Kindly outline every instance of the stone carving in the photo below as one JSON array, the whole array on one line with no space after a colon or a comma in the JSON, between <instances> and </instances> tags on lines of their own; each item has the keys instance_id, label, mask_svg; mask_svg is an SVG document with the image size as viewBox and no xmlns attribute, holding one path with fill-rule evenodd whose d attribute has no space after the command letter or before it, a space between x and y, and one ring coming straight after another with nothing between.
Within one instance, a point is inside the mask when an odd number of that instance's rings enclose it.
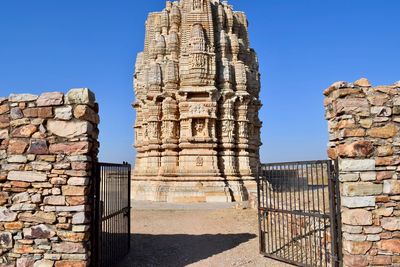
<instances>
[{"instance_id":1,"label":"stone carving","mask_svg":"<svg viewBox=\"0 0 400 267\"><path fill-rule=\"evenodd\" d=\"M140 200L171 201L224 201L244 200L249 193L256 188L254 178L258 169L261 122L257 116L261 105L259 99L260 85L257 56L249 46L246 16L241 12L235 12L226 1L208 0L181 0L172 2L168 1L165 9L160 12L152 12L147 19L144 51L138 54L135 66L134 82L136 101L133 105L137 112L135 126L135 146L137 153L133 182L133 198Z\"/></svg>"}]
</instances>

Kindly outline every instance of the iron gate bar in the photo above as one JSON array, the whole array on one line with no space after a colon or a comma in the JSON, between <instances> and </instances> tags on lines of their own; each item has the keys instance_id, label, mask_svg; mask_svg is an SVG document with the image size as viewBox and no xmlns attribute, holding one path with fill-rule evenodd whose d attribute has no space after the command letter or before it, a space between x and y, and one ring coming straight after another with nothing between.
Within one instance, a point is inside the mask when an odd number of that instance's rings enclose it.
<instances>
[{"instance_id":1,"label":"iron gate bar","mask_svg":"<svg viewBox=\"0 0 400 267\"><path fill-rule=\"evenodd\" d=\"M340 229L340 203L337 175L337 161L334 166L331 160L317 160L315 161L304 161L261 164L260 171L257 181L257 186L260 239L260 252L265 256L294 265L315 267L316 266L340 266L341 252L340 244L341 240ZM331 241L328 243L329 233Z\"/></svg>"},{"instance_id":2,"label":"iron gate bar","mask_svg":"<svg viewBox=\"0 0 400 267\"><path fill-rule=\"evenodd\" d=\"M93 253L91 266L98 267L114 266L130 251L130 200L131 166L126 163L121 164L105 163L98 163L94 166L93 195L94 207L92 225L93 229L92 236L92 249Z\"/></svg>"}]
</instances>

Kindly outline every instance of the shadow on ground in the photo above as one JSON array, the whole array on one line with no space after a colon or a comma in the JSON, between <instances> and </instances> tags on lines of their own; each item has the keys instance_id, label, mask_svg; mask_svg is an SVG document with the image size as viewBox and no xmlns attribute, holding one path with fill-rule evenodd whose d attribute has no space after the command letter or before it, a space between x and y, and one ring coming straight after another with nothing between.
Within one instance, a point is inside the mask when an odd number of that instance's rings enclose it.
<instances>
[{"instance_id":1,"label":"shadow on ground","mask_svg":"<svg viewBox=\"0 0 400 267\"><path fill-rule=\"evenodd\" d=\"M231 249L256 237L256 235L247 233L240 233L242 234L194 235L179 234L169 235L157 235L137 234L131 235L131 252L118 267L154 267L158 266L169 267L182 267L202 260Z\"/></svg>"}]
</instances>

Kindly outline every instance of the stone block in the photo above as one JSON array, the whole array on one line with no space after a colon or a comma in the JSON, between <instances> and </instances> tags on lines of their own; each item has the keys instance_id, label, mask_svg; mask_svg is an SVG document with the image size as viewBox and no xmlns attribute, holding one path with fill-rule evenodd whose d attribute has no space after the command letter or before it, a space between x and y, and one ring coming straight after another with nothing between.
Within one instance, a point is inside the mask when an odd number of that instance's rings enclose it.
<instances>
[{"instance_id":1,"label":"stone block","mask_svg":"<svg viewBox=\"0 0 400 267\"><path fill-rule=\"evenodd\" d=\"M343 207L354 208L371 207L375 207L375 197L373 196L367 196L365 197L342 197L341 202Z\"/></svg>"},{"instance_id":2,"label":"stone block","mask_svg":"<svg viewBox=\"0 0 400 267\"><path fill-rule=\"evenodd\" d=\"M43 203L47 205L51 205L60 206L65 205L65 196L48 196L44 198Z\"/></svg>"},{"instance_id":3,"label":"stone block","mask_svg":"<svg viewBox=\"0 0 400 267\"><path fill-rule=\"evenodd\" d=\"M362 242L346 241L347 240L343 241L343 247L345 251L353 255L365 255L372 247L373 242L370 242L366 241Z\"/></svg>"},{"instance_id":4,"label":"stone block","mask_svg":"<svg viewBox=\"0 0 400 267\"><path fill-rule=\"evenodd\" d=\"M13 246L13 241L12 234L10 232L6 232L0 231L0 249L5 249L14 247Z\"/></svg>"},{"instance_id":5,"label":"stone block","mask_svg":"<svg viewBox=\"0 0 400 267\"><path fill-rule=\"evenodd\" d=\"M394 253L400 253L400 239L391 239L389 240L382 240L377 244L379 249L383 250L387 252Z\"/></svg>"},{"instance_id":6,"label":"stone block","mask_svg":"<svg viewBox=\"0 0 400 267\"><path fill-rule=\"evenodd\" d=\"M0 207L0 222L10 222L15 221L17 217L17 213L14 212L10 210L5 207Z\"/></svg>"},{"instance_id":7,"label":"stone block","mask_svg":"<svg viewBox=\"0 0 400 267\"><path fill-rule=\"evenodd\" d=\"M381 184L376 184L369 182L357 182L355 183L347 183L343 184L343 188L342 193L345 196L372 196L381 194L383 191L383 185Z\"/></svg>"},{"instance_id":8,"label":"stone block","mask_svg":"<svg viewBox=\"0 0 400 267\"><path fill-rule=\"evenodd\" d=\"M38 99L38 97L37 95L29 94L10 94L8 98L9 102L29 102L34 101Z\"/></svg>"},{"instance_id":9,"label":"stone block","mask_svg":"<svg viewBox=\"0 0 400 267\"><path fill-rule=\"evenodd\" d=\"M339 167L340 171L344 172L363 171L374 171L375 169L375 160L373 159L341 159L339 163Z\"/></svg>"},{"instance_id":10,"label":"stone block","mask_svg":"<svg viewBox=\"0 0 400 267\"><path fill-rule=\"evenodd\" d=\"M85 253L86 251L86 249L82 243L66 242L62 242L60 243L54 243L52 246L53 251L57 252L58 253Z\"/></svg>"},{"instance_id":11,"label":"stone block","mask_svg":"<svg viewBox=\"0 0 400 267\"><path fill-rule=\"evenodd\" d=\"M72 138L77 137L83 135L91 135L93 132L93 125L90 123L86 121L80 121L74 120L70 121L54 120L49 120L47 123L47 130L51 133L58 136L68 138Z\"/></svg>"},{"instance_id":12,"label":"stone block","mask_svg":"<svg viewBox=\"0 0 400 267\"><path fill-rule=\"evenodd\" d=\"M12 171L8 173L7 179L11 181L15 181L34 182L42 182L47 181L47 175L44 173L35 172L31 171Z\"/></svg>"},{"instance_id":13,"label":"stone block","mask_svg":"<svg viewBox=\"0 0 400 267\"><path fill-rule=\"evenodd\" d=\"M356 226L368 226L372 225L372 212L362 209L347 209L342 212L342 222L345 224Z\"/></svg>"},{"instance_id":14,"label":"stone block","mask_svg":"<svg viewBox=\"0 0 400 267\"><path fill-rule=\"evenodd\" d=\"M393 124L389 124L382 127L378 127L372 128L367 131L367 135L368 135L375 138L383 138L385 139L393 137L398 133L398 127L395 125Z\"/></svg>"},{"instance_id":15,"label":"stone block","mask_svg":"<svg viewBox=\"0 0 400 267\"><path fill-rule=\"evenodd\" d=\"M85 104L90 106L94 106L95 102L95 95L87 88L77 88L75 89L71 89L66 95L66 103L69 104Z\"/></svg>"},{"instance_id":16,"label":"stone block","mask_svg":"<svg viewBox=\"0 0 400 267\"><path fill-rule=\"evenodd\" d=\"M41 96L37 99L36 103L38 107L47 106L56 106L61 105L63 104L64 94L60 92L47 92L49 93L44 93L40 95Z\"/></svg>"},{"instance_id":17,"label":"stone block","mask_svg":"<svg viewBox=\"0 0 400 267\"><path fill-rule=\"evenodd\" d=\"M65 120L67 121L72 119L72 107L70 106L65 106L61 107L55 108L55 119L58 120Z\"/></svg>"},{"instance_id":18,"label":"stone block","mask_svg":"<svg viewBox=\"0 0 400 267\"><path fill-rule=\"evenodd\" d=\"M400 194L400 180L385 180L384 183L383 189L383 193L387 194L394 195Z\"/></svg>"},{"instance_id":19,"label":"stone block","mask_svg":"<svg viewBox=\"0 0 400 267\"><path fill-rule=\"evenodd\" d=\"M400 231L400 217L385 217L381 219L381 225L383 229L391 231Z\"/></svg>"}]
</instances>

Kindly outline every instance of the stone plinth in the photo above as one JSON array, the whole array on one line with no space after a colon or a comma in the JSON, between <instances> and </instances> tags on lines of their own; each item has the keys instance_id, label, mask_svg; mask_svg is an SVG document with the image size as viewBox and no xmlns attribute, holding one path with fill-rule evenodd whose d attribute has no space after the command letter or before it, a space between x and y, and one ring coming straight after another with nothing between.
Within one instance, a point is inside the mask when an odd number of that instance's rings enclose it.
<instances>
[{"instance_id":1,"label":"stone plinth","mask_svg":"<svg viewBox=\"0 0 400 267\"><path fill-rule=\"evenodd\" d=\"M168 1L164 11L151 13L146 23L146 33L144 51L137 55L134 83L136 100L133 106L136 110L135 135L135 146L137 153L132 186L133 198L137 200L169 201L174 202L220 202L247 200L249 191L255 190L255 178L259 162L260 130L262 126L257 114L261 106L259 99L260 83L256 53L249 47L247 18L244 13L234 11L228 3L214 0L183 0L174 2Z\"/></svg>"},{"instance_id":2,"label":"stone plinth","mask_svg":"<svg viewBox=\"0 0 400 267\"><path fill-rule=\"evenodd\" d=\"M361 79L353 83L341 82L335 83L325 91L325 106L329 129L329 145L328 154L331 159L339 159L339 177L341 185L341 203L343 242L344 266L400 266L400 183L399 179L400 161L400 82L390 86L382 86L372 87L367 79Z\"/></svg>"}]
</instances>

